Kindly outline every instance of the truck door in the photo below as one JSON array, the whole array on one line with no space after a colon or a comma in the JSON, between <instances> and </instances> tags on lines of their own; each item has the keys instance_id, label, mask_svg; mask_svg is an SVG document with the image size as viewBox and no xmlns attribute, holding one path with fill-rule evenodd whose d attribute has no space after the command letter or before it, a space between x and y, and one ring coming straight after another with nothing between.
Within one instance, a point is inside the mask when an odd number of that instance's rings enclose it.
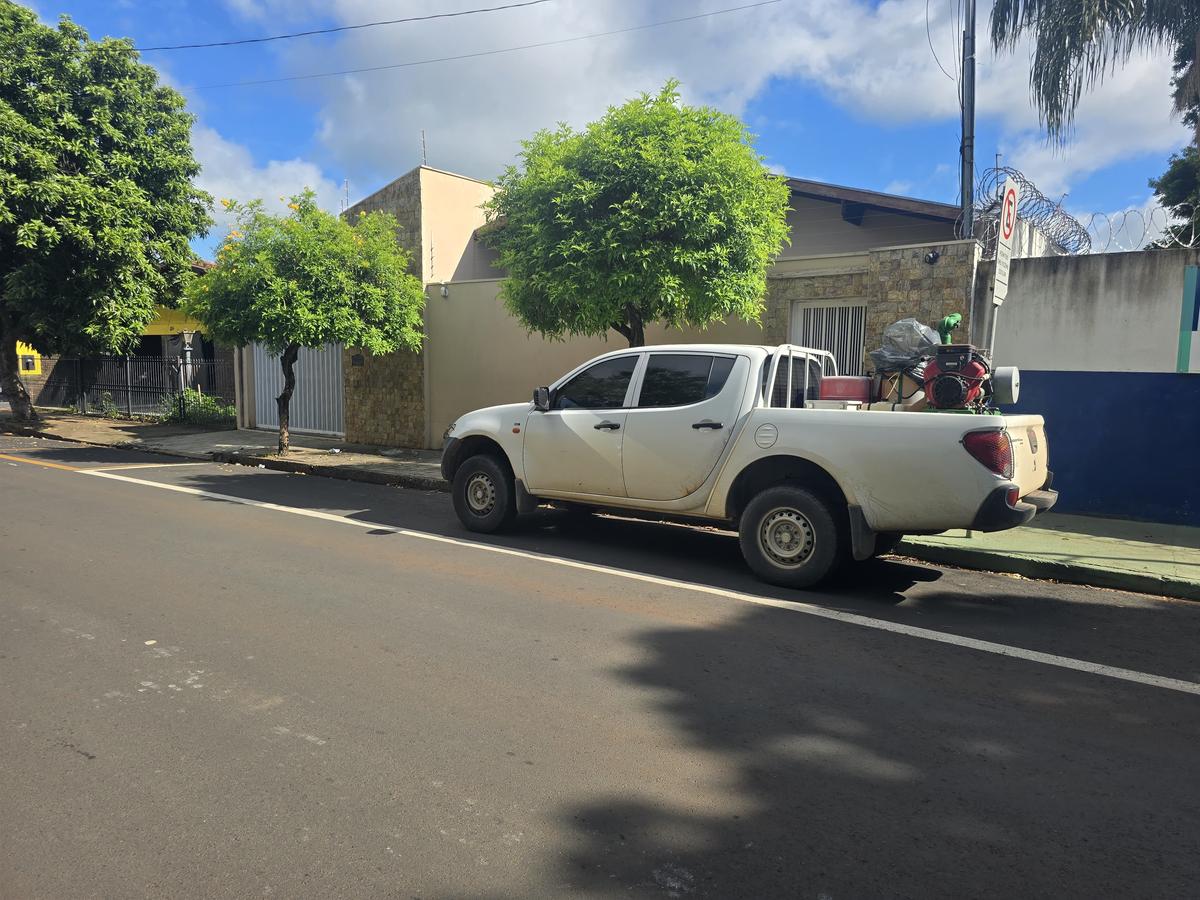
<instances>
[{"instance_id":1,"label":"truck door","mask_svg":"<svg viewBox=\"0 0 1200 900\"><path fill-rule=\"evenodd\" d=\"M622 449L627 412L626 405L639 355L631 354L599 361L583 370L552 392L551 409L545 412L531 412L526 422L524 442L524 467L528 490L533 493L551 492L622 497L626 496L622 473Z\"/></svg>"},{"instance_id":2,"label":"truck door","mask_svg":"<svg viewBox=\"0 0 1200 900\"><path fill-rule=\"evenodd\" d=\"M649 353L636 404L627 415L623 448L625 485L630 498L649 500L675 500L693 493L708 478L719 460L734 428L749 367L749 359L736 355L681 351Z\"/></svg>"}]
</instances>

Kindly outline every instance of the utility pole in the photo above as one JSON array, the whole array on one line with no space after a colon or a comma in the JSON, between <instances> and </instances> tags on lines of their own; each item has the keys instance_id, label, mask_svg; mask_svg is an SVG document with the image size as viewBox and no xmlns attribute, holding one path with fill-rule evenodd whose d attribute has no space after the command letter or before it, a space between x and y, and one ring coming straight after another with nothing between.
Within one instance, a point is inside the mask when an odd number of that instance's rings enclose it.
<instances>
[{"instance_id":1,"label":"utility pole","mask_svg":"<svg viewBox=\"0 0 1200 900\"><path fill-rule=\"evenodd\" d=\"M976 5L975 0L964 0L964 25L962 51L961 142L961 238L973 237L975 113L975 57Z\"/></svg>"}]
</instances>

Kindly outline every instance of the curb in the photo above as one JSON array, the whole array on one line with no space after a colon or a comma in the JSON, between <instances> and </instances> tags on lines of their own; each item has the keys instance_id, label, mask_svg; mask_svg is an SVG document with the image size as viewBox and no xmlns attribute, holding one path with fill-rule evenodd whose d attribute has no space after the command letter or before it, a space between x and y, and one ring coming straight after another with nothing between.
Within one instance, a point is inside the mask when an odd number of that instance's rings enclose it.
<instances>
[{"instance_id":1,"label":"curb","mask_svg":"<svg viewBox=\"0 0 1200 900\"><path fill-rule=\"evenodd\" d=\"M206 455L215 462L251 466L259 466L272 470L345 480L431 491L449 492L449 486L443 479L413 474L379 472L357 468L353 466L330 466L275 457L244 454L236 452L217 451Z\"/></svg>"},{"instance_id":2,"label":"curb","mask_svg":"<svg viewBox=\"0 0 1200 900\"><path fill-rule=\"evenodd\" d=\"M1098 569L1026 556L1002 554L998 552L929 545L905 540L896 549L895 553L921 560L968 569L1020 575L1025 577L1196 601L1200 601L1200 584L1183 580L1142 573Z\"/></svg>"}]
</instances>

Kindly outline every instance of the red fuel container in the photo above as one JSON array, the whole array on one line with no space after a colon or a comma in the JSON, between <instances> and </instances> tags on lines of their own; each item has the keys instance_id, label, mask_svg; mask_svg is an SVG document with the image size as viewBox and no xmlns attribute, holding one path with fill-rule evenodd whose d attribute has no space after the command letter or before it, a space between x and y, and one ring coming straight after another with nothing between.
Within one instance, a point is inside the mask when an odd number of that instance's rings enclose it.
<instances>
[{"instance_id":1,"label":"red fuel container","mask_svg":"<svg viewBox=\"0 0 1200 900\"><path fill-rule=\"evenodd\" d=\"M871 378L863 376L828 376L821 379L819 387L819 400L838 400L870 402Z\"/></svg>"}]
</instances>

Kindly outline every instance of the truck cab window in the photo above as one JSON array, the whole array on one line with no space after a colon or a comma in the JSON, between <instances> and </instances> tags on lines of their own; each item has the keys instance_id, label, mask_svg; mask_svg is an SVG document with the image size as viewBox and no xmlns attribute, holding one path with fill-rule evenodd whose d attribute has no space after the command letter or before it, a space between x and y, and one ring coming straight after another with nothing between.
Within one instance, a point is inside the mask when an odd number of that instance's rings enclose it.
<instances>
[{"instance_id":1,"label":"truck cab window","mask_svg":"<svg viewBox=\"0 0 1200 900\"><path fill-rule=\"evenodd\" d=\"M637 404L638 408L685 406L702 402L719 394L728 379L734 361L732 357L720 357L697 354L664 354L652 354L649 360Z\"/></svg>"},{"instance_id":2,"label":"truck cab window","mask_svg":"<svg viewBox=\"0 0 1200 900\"><path fill-rule=\"evenodd\" d=\"M623 407L626 393L637 361L637 356L625 356L600 362L581 372L555 391L553 407L557 409L618 409Z\"/></svg>"}]
</instances>

